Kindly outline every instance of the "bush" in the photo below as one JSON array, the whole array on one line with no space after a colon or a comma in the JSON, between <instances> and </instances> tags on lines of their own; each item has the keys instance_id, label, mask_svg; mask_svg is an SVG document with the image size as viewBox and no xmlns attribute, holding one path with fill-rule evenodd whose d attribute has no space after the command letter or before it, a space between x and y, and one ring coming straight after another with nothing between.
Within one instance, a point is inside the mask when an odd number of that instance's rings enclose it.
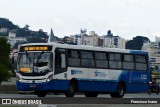
<instances>
[{"instance_id":1,"label":"bush","mask_svg":"<svg viewBox=\"0 0 160 107\"><path fill-rule=\"evenodd\" d=\"M3 64L0 64L0 85L2 81L7 81L10 77L9 69Z\"/></svg>"}]
</instances>

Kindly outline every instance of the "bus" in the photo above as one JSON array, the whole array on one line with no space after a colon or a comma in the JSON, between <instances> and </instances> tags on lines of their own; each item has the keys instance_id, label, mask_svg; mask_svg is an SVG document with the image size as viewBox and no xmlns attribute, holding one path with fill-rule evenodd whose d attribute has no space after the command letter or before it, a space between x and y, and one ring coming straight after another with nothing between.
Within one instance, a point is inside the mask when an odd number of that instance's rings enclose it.
<instances>
[{"instance_id":1,"label":"bus","mask_svg":"<svg viewBox=\"0 0 160 107\"><path fill-rule=\"evenodd\" d=\"M122 98L124 95L124 93L130 93L147 92L149 88L150 74L149 56L148 52L143 51L139 50L129 50L113 48L96 47L90 46L72 45L52 43L31 43L29 44L24 44L19 47L18 52L17 65L16 80L17 90L21 92L25 92L30 91L39 97L44 97L50 92L63 92L66 97L73 97L76 92L84 93L85 97L97 97L99 93L110 94L111 97L115 97Z\"/></svg>"}]
</instances>

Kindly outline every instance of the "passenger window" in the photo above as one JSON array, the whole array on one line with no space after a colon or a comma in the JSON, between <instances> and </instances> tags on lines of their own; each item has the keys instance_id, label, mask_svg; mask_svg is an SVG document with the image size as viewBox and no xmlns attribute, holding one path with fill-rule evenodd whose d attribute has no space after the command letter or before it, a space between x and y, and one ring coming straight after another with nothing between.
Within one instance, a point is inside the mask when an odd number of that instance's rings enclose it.
<instances>
[{"instance_id":1,"label":"passenger window","mask_svg":"<svg viewBox=\"0 0 160 107\"><path fill-rule=\"evenodd\" d=\"M145 56L141 55L135 55L136 69L137 70L147 71L147 61Z\"/></svg>"},{"instance_id":2,"label":"passenger window","mask_svg":"<svg viewBox=\"0 0 160 107\"><path fill-rule=\"evenodd\" d=\"M80 66L80 60L79 55L80 57L79 52L78 50L68 50L68 55L69 59L68 57L69 66ZM75 64L75 62L76 62L76 63Z\"/></svg>"},{"instance_id":3,"label":"passenger window","mask_svg":"<svg viewBox=\"0 0 160 107\"><path fill-rule=\"evenodd\" d=\"M108 68L107 54L108 53L100 52L95 52L95 66L98 68Z\"/></svg>"},{"instance_id":4,"label":"passenger window","mask_svg":"<svg viewBox=\"0 0 160 107\"><path fill-rule=\"evenodd\" d=\"M134 59L133 55L124 54L123 59L124 57L123 65L123 69L132 70L136 69L134 67L134 62L133 57Z\"/></svg>"},{"instance_id":5,"label":"passenger window","mask_svg":"<svg viewBox=\"0 0 160 107\"><path fill-rule=\"evenodd\" d=\"M122 57L121 59L121 54L115 53L109 53L109 68L117 69L121 69L122 67L122 63L121 61Z\"/></svg>"},{"instance_id":6,"label":"passenger window","mask_svg":"<svg viewBox=\"0 0 160 107\"><path fill-rule=\"evenodd\" d=\"M81 66L86 67L94 67L94 65L93 52L91 51L81 51Z\"/></svg>"},{"instance_id":7,"label":"passenger window","mask_svg":"<svg viewBox=\"0 0 160 107\"><path fill-rule=\"evenodd\" d=\"M135 61L138 62L145 63L146 61L145 56L140 55L136 55L135 57Z\"/></svg>"}]
</instances>

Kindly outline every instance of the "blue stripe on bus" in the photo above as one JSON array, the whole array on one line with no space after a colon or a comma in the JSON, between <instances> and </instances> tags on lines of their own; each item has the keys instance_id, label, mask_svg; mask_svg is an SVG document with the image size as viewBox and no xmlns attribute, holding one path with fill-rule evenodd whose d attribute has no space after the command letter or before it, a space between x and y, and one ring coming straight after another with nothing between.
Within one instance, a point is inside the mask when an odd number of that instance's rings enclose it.
<instances>
[{"instance_id":1,"label":"blue stripe on bus","mask_svg":"<svg viewBox=\"0 0 160 107\"><path fill-rule=\"evenodd\" d=\"M139 50L130 50L129 54L130 53L137 54L148 55L148 52Z\"/></svg>"},{"instance_id":2,"label":"blue stripe on bus","mask_svg":"<svg viewBox=\"0 0 160 107\"><path fill-rule=\"evenodd\" d=\"M68 90L68 87L69 81L65 80L51 80L50 82L42 83L32 84L34 83L25 83L17 81L16 82L17 86L17 90L20 91L28 91L43 90L47 90L45 91L50 90L50 91L53 90Z\"/></svg>"}]
</instances>

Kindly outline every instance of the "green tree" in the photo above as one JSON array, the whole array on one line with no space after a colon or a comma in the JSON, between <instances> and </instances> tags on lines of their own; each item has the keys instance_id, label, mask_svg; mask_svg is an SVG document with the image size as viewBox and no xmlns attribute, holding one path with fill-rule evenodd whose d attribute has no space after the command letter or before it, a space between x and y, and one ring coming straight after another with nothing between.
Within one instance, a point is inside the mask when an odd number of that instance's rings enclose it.
<instances>
[{"instance_id":1,"label":"green tree","mask_svg":"<svg viewBox=\"0 0 160 107\"><path fill-rule=\"evenodd\" d=\"M11 68L11 64L9 58L10 48L10 44L7 43L7 39L5 38L0 37L0 84L3 80L4 81L8 79L10 75L9 71Z\"/></svg>"},{"instance_id":2,"label":"green tree","mask_svg":"<svg viewBox=\"0 0 160 107\"><path fill-rule=\"evenodd\" d=\"M126 49L140 50L141 50L142 47L144 42L147 41L151 41L146 37L141 36L137 36L135 37L131 40L129 40L126 44Z\"/></svg>"}]
</instances>

